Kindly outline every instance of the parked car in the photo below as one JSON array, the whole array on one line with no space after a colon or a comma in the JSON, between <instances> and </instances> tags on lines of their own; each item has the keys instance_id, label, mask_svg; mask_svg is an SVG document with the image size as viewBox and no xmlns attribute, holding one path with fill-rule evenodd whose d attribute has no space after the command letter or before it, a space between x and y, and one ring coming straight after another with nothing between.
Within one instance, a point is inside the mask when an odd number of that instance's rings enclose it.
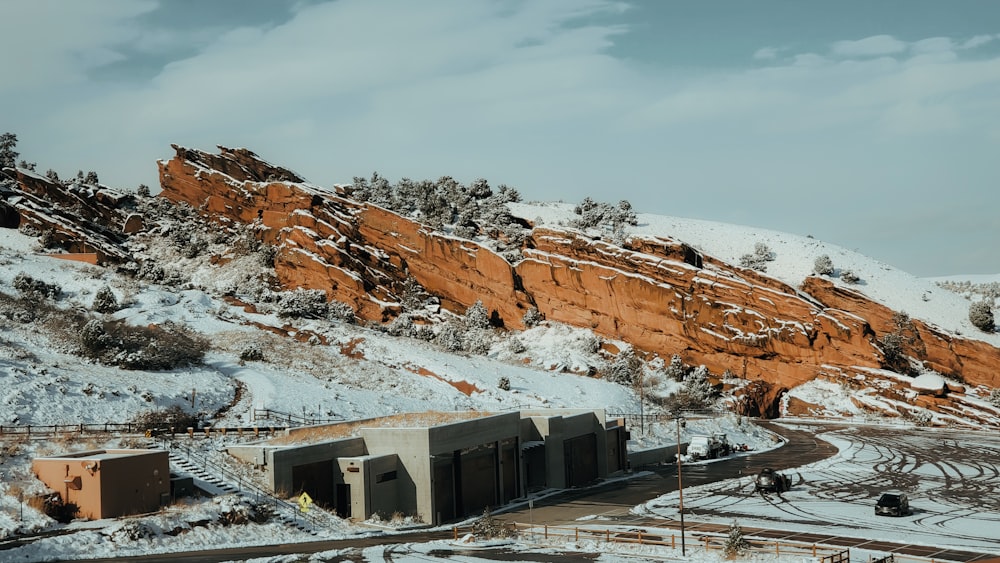
<instances>
[{"instance_id":1,"label":"parked car","mask_svg":"<svg viewBox=\"0 0 1000 563\"><path fill-rule=\"evenodd\" d=\"M786 475L776 472L771 468L763 468L755 478L755 491L763 493L765 492L782 493L790 489L790 480Z\"/></svg>"},{"instance_id":2,"label":"parked car","mask_svg":"<svg viewBox=\"0 0 1000 563\"><path fill-rule=\"evenodd\" d=\"M727 436L723 433L717 433L710 436L704 435L697 435L692 437L687 449L687 454L694 459L704 459L715 458L728 455L731 449Z\"/></svg>"},{"instance_id":3,"label":"parked car","mask_svg":"<svg viewBox=\"0 0 1000 563\"><path fill-rule=\"evenodd\" d=\"M876 502L875 511L875 515L905 516L911 513L907 495L900 493L883 493Z\"/></svg>"}]
</instances>

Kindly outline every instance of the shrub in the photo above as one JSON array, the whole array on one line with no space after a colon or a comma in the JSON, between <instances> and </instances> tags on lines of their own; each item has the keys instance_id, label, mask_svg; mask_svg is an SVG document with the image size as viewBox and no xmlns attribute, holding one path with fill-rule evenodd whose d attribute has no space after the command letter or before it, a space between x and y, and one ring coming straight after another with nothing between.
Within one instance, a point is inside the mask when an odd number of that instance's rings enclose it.
<instances>
[{"instance_id":1,"label":"shrub","mask_svg":"<svg viewBox=\"0 0 1000 563\"><path fill-rule=\"evenodd\" d=\"M128 325L123 321L103 322L95 319L87 322L80 331L79 340L83 355L109 365L116 365L125 369L160 370L200 364L208 347L208 340L186 327L167 322L158 326L138 327Z\"/></svg>"},{"instance_id":2,"label":"shrub","mask_svg":"<svg viewBox=\"0 0 1000 563\"><path fill-rule=\"evenodd\" d=\"M485 329L490 327L490 322L489 313L481 301L477 300L474 304L467 309L465 315L465 323L468 328L473 329Z\"/></svg>"},{"instance_id":3,"label":"shrub","mask_svg":"<svg viewBox=\"0 0 1000 563\"><path fill-rule=\"evenodd\" d=\"M530 328L539 325L544 319L543 315L539 311L537 307L531 306L525 313L522 318L522 322L525 326Z\"/></svg>"},{"instance_id":4,"label":"shrub","mask_svg":"<svg viewBox=\"0 0 1000 563\"><path fill-rule=\"evenodd\" d=\"M843 270L840 275L841 280L849 284L856 284L861 281L860 277L851 270Z\"/></svg>"},{"instance_id":5,"label":"shrub","mask_svg":"<svg viewBox=\"0 0 1000 563\"><path fill-rule=\"evenodd\" d=\"M438 332L434 340L441 347L448 351L455 352L463 351L465 345L463 337L464 329L452 320L444 324Z\"/></svg>"},{"instance_id":6,"label":"shrub","mask_svg":"<svg viewBox=\"0 0 1000 563\"><path fill-rule=\"evenodd\" d=\"M290 292L282 292L278 294L277 313L279 317L288 318L303 318L318 319L326 317L329 311L329 306L326 299L326 293L321 290L305 290L300 288Z\"/></svg>"},{"instance_id":7,"label":"shrub","mask_svg":"<svg viewBox=\"0 0 1000 563\"><path fill-rule=\"evenodd\" d=\"M504 391L509 391L511 387L509 378L506 376L500 376L498 383L498 388Z\"/></svg>"},{"instance_id":8,"label":"shrub","mask_svg":"<svg viewBox=\"0 0 1000 563\"><path fill-rule=\"evenodd\" d=\"M664 376L675 381L680 382L684 380L690 368L682 360L678 354L674 354L671 358L671 360L662 370Z\"/></svg>"},{"instance_id":9,"label":"shrub","mask_svg":"<svg viewBox=\"0 0 1000 563\"><path fill-rule=\"evenodd\" d=\"M489 507L486 507L482 516L473 522L472 529L474 536L478 539L508 538L515 535L515 530L514 525L497 519L492 516Z\"/></svg>"},{"instance_id":10,"label":"shrub","mask_svg":"<svg viewBox=\"0 0 1000 563\"><path fill-rule=\"evenodd\" d=\"M93 303L93 309L98 312L103 313L113 313L119 310L120 307L118 301L113 292L108 286L103 286L96 293Z\"/></svg>"},{"instance_id":11,"label":"shrub","mask_svg":"<svg viewBox=\"0 0 1000 563\"><path fill-rule=\"evenodd\" d=\"M346 324L353 324L355 321L355 311L349 304L340 301L334 300L328 303L328 319L339 321Z\"/></svg>"},{"instance_id":12,"label":"shrub","mask_svg":"<svg viewBox=\"0 0 1000 563\"><path fill-rule=\"evenodd\" d=\"M631 348L627 348L619 353L614 360L607 368L605 374L605 378L612 382L627 385L638 384L638 377L641 373L642 367L642 363Z\"/></svg>"},{"instance_id":13,"label":"shrub","mask_svg":"<svg viewBox=\"0 0 1000 563\"><path fill-rule=\"evenodd\" d=\"M200 421L197 415L186 412L180 405L174 405L169 407L141 412L134 417L131 422L139 427L140 430L145 430L174 427L176 429L182 429L190 427L197 428Z\"/></svg>"},{"instance_id":14,"label":"shrub","mask_svg":"<svg viewBox=\"0 0 1000 563\"><path fill-rule=\"evenodd\" d=\"M74 503L64 503L60 493L53 493L34 497L28 500L28 505L45 514L49 517L61 523L65 524L70 522L77 517L79 507Z\"/></svg>"},{"instance_id":15,"label":"shrub","mask_svg":"<svg viewBox=\"0 0 1000 563\"><path fill-rule=\"evenodd\" d=\"M13 286L22 296L26 297L37 296L43 298L51 298L56 299L61 295L62 291L61 287L57 284L49 284L35 279L22 271L13 278Z\"/></svg>"},{"instance_id":16,"label":"shrub","mask_svg":"<svg viewBox=\"0 0 1000 563\"><path fill-rule=\"evenodd\" d=\"M1000 388L996 388L991 391L988 401L996 408L1000 409Z\"/></svg>"},{"instance_id":17,"label":"shrub","mask_svg":"<svg viewBox=\"0 0 1000 563\"><path fill-rule=\"evenodd\" d=\"M471 328L465 332L463 339L464 343L463 347L471 353L478 355L487 355L495 342L496 338L492 330L481 328Z\"/></svg>"},{"instance_id":18,"label":"shrub","mask_svg":"<svg viewBox=\"0 0 1000 563\"><path fill-rule=\"evenodd\" d=\"M745 254L740 257L740 267L753 269L762 272L767 272L767 261L774 261L774 255L766 244L757 241L753 253Z\"/></svg>"},{"instance_id":19,"label":"shrub","mask_svg":"<svg viewBox=\"0 0 1000 563\"><path fill-rule=\"evenodd\" d=\"M971 304L969 310L969 318L973 325L984 332L993 332L995 329L995 323L992 308L992 303L982 300Z\"/></svg>"},{"instance_id":20,"label":"shrub","mask_svg":"<svg viewBox=\"0 0 1000 563\"><path fill-rule=\"evenodd\" d=\"M815 274L820 275L831 276L835 271L833 263L831 259L828 255L824 254L816 258L813 271Z\"/></svg>"},{"instance_id":21,"label":"shrub","mask_svg":"<svg viewBox=\"0 0 1000 563\"><path fill-rule=\"evenodd\" d=\"M258 343L252 343L244 347L239 357L242 362L251 361L260 361L264 360L264 354Z\"/></svg>"}]
</instances>

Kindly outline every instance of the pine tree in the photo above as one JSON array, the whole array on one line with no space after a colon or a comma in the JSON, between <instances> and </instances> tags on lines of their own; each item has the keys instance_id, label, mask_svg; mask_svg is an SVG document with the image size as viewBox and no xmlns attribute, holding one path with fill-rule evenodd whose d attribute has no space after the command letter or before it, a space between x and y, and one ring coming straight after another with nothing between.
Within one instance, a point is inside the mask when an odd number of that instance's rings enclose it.
<instances>
[{"instance_id":1,"label":"pine tree","mask_svg":"<svg viewBox=\"0 0 1000 563\"><path fill-rule=\"evenodd\" d=\"M17 142L17 137L15 133L6 132L0 136L0 169L5 168L15 168L19 154L16 150Z\"/></svg>"},{"instance_id":2,"label":"pine tree","mask_svg":"<svg viewBox=\"0 0 1000 563\"><path fill-rule=\"evenodd\" d=\"M724 552L727 557L734 557L746 553L751 546L744 536L741 528L737 522L734 520L730 526L729 531L724 548Z\"/></svg>"}]
</instances>

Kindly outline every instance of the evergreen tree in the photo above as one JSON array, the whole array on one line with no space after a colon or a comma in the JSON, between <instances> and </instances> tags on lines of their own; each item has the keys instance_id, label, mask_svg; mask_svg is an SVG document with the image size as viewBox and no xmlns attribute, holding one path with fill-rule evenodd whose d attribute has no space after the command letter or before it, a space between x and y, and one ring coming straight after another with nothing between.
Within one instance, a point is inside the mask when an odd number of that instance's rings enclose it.
<instances>
[{"instance_id":1,"label":"evergreen tree","mask_svg":"<svg viewBox=\"0 0 1000 563\"><path fill-rule=\"evenodd\" d=\"M5 168L15 168L19 154L16 150L17 142L17 136L13 133L7 132L0 135L0 169Z\"/></svg>"},{"instance_id":2,"label":"evergreen tree","mask_svg":"<svg viewBox=\"0 0 1000 563\"><path fill-rule=\"evenodd\" d=\"M678 354L674 354L671 359L668 365L664 366L663 371L664 376L676 381L680 382L684 380L687 374L689 369Z\"/></svg>"},{"instance_id":3,"label":"evergreen tree","mask_svg":"<svg viewBox=\"0 0 1000 563\"><path fill-rule=\"evenodd\" d=\"M751 546L744 536L741 528L736 521L732 521L724 547L724 552L727 557L734 557L746 553Z\"/></svg>"}]
</instances>

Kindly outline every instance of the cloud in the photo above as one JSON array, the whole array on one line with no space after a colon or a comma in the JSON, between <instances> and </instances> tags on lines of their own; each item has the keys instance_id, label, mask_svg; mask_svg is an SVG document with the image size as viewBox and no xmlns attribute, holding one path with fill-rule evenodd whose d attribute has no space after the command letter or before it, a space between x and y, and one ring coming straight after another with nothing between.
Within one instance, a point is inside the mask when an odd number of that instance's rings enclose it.
<instances>
[{"instance_id":1,"label":"cloud","mask_svg":"<svg viewBox=\"0 0 1000 563\"><path fill-rule=\"evenodd\" d=\"M63 87L84 82L88 72L92 69L121 59L123 55L114 48L121 42L136 38L142 32L128 24L132 19L155 8L155 2L144 0L109 0L98 2L64 2L57 0L34 0L30 2L7 2L3 6L5 29L0 35L0 62L8 79L0 81L0 95L14 91L41 91L54 87Z\"/></svg>"},{"instance_id":2,"label":"cloud","mask_svg":"<svg viewBox=\"0 0 1000 563\"><path fill-rule=\"evenodd\" d=\"M962 43L961 46L962 49L970 49L978 47L984 45L993 41L995 37L991 35L977 35Z\"/></svg>"},{"instance_id":3,"label":"cloud","mask_svg":"<svg viewBox=\"0 0 1000 563\"><path fill-rule=\"evenodd\" d=\"M914 53L923 54L947 52L951 52L955 49L955 45L951 39L946 37L934 37L916 41L911 44L910 48Z\"/></svg>"},{"instance_id":4,"label":"cloud","mask_svg":"<svg viewBox=\"0 0 1000 563\"><path fill-rule=\"evenodd\" d=\"M863 57L889 55L905 52L907 44L889 35L877 35L858 40L847 40L835 42L831 48L832 54L843 57Z\"/></svg>"},{"instance_id":5,"label":"cloud","mask_svg":"<svg viewBox=\"0 0 1000 563\"><path fill-rule=\"evenodd\" d=\"M778 53L778 49L774 47L765 47L758 49L753 55L754 60L771 60L776 58Z\"/></svg>"}]
</instances>

